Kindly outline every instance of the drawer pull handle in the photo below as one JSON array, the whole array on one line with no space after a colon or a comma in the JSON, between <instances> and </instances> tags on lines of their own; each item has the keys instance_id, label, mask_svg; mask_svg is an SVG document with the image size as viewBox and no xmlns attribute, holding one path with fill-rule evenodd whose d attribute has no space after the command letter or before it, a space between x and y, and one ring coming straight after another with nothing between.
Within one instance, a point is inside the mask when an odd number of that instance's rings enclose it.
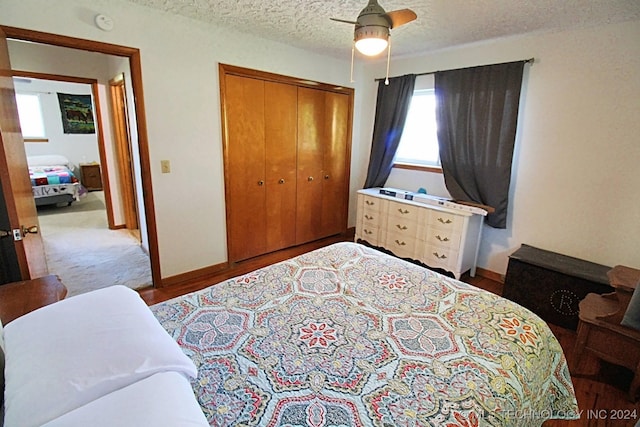
<instances>
[{"instance_id":1,"label":"drawer pull handle","mask_svg":"<svg viewBox=\"0 0 640 427\"><path fill-rule=\"evenodd\" d=\"M433 254L436 258L441 259L446 259L447 257L447 256L443 254L441 255L436 252L433 252Z\"/></svg>"},{"instance_id":2,"label":"drawer pull handle","mask_svg":"<svg viewBox=\"0 0 640 427\"><path fill-rule=\"evenodd\" d=\"M260 186L264 185L264 180L260 180L257 182L258 186Z\"/></svg>"},{"instance_id":3,"label":"drawer pull handle","mask_svg":"<svg viewBox=\"0 0 640 427\"><path fill-rule=\"evenodd\" d=\"M440 235L436 235L436 239L442 242L448 242L449 240L449 238L447 237L442 238Z\"/></svg>"},{"instance_id":4,"label":"drawer pull handle","mask_svg":"<svg viewBox=\"0 0 640 427\"><path fill-rule=\"evenodd\" d=\"M438 221L444 224L449 224L453 222L449 219L444 220L444 219L440 217L439 216Z\"/></svg>"},{"instance_id":5,"label":"drawer pull handle","mask_svg":"<svg viewBox=\"0 0 640 427\"><path fill-rule=\"evenodd\" d=\"M369 235L373 234L373 232L366 229L363 230L364 233Z\"/></svg>"},{"instance_id":6,"label":"drawer pull handle","mask_svg":"<svg viewBox=\"0 0 640 427\"><path fill-rule=\"evenodd\" d=\"M278 182L279 184L283 184L285 183L285 179L281 178L281 180L280 178Z\"/></svg>"},{"instance_id":7,"label":"drawer pull handle","mask_svg":"<svg viewBox=\"0 0 640 427\"><path fill-rule=\"evenodd\" d=\"M370 220L374 219L374 217L372 216L367 215L369 214L365 214L364 217L365 219Z\"/></svg>"},{"instance_id":8,"label":"drawer pull handle","mask_svg":"<svg viewBox=\"0 0 640 427\"><path fill-rule=\"evenodd\" d=\"M397 224L396 227L401 230L407 230L407 227L406 226L402 226L399 224Z\"/></svg>"},{"instance_id":9,"label":"drawer pull handle","mask_svg":"<svg viewBox=\"0 0 640 427\"><path fill-rule=\"evenodd\" d=\"M400 208L398 208L398 212L399 212L404 215L405 214L407 214L411 212L405 209L406 210L404 210Z\"/></svg>"},{"instance_id":10,"label":"drawer pull handle","mask_svg":"<svg viewBox=\"0 0 640 427\"><path fill-rule=\"evenodd\" d=\"M397 244L400 246L404 246L407 244L403 241L400 241L396 239L395 242Z\"/></svg>"},{"instance_id":11,"label":"drawer pull handle","mask_svg":"<svg viewBox=\"0 0 640 427\"><path fill-rule=\"evenodd\" d=\"M376 203L368 200L367 200L366 199L365 204L366 204L370 206L376 205L374 204Z\"/></svg>"}]
</instances>

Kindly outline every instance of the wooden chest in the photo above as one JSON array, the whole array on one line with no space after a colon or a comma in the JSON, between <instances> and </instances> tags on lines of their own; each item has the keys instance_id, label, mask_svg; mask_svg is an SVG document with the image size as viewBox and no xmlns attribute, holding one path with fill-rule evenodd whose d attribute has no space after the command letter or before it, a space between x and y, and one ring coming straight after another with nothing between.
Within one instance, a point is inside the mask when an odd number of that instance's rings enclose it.
<instances>
[{"instance_id":1,"label":"wooden chest","mask_svg":"<svg viewBox=\"0 0 640 427\"><path fill-rule=\"evenodd\" d=\"M510 256L504 287L503 296L533 311L546 321L559 326L575 330L578 324L579 302L589 293L601 293L613 292L613 288L609 286L607 274L611 267L598 264L522 244L520 248Z\"/></svg>"}]
</instances>

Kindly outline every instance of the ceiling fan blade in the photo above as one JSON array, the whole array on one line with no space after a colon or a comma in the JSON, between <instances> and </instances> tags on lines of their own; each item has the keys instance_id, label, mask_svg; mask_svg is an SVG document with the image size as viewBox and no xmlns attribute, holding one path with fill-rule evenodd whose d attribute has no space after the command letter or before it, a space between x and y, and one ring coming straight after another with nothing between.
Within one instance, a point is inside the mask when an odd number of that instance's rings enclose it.
<instances>
[{"instance_id":1,"label":"ceiling fan blade","mask_svg":"<svg viewBox=\"0 0 640 427\"><path fill-rule=\"evenodd\" d=\"M391 28L395 28L410 22L416 19L417 17L416 13L409 9L394 10L396 11L387 12L386 14L389 19L391 23Z\"/></svg>"},{"instance_id":2,"label":"ceiling fan blade","mask_svg":"<svg viewBox=\"0 0 640 427\"><path fill-rule=\"evenodd\" d=\"M357 22L353 21L336 18L329 18L332 20L338 22L350 24L357 25Z\"/></svg>"}]
</instances>

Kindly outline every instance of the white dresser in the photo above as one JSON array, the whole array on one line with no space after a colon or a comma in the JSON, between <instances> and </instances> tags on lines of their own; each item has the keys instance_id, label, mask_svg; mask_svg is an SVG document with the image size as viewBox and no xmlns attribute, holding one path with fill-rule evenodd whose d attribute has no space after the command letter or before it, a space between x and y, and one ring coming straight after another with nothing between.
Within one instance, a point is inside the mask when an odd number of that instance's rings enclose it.
<instances>
[{"instance_id":1,"label":"white dresser","mask_svg":"<svg viewBox=\"0 0 640 427\"><path fill-rule=\"evenodd\" d=\"M432 204L381 194L379 188L358 190L357 219L355 239L364 241L373 246L384 248L399 257L413 259L433 268L438 268L451 272L458 279L465 271L470 271L471 276L475 275L478 251L486 210L448 202L441 202L445 205Z\"/></svg>"}]
</instances>

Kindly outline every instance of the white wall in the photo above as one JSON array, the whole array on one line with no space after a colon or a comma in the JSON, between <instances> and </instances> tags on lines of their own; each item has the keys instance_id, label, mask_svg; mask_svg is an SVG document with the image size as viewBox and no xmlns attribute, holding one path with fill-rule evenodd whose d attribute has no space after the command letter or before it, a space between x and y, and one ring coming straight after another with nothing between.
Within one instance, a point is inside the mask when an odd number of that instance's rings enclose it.
<instances>
[{"instance_id":1,"label":"white wall","mask_svg":"<svg viewBox=\"0 0 640 427\"><path fill-rule=\"evenodd\" d=\"M611 266L621 264L640 269L640 21L577 30L509 38L452 49L414 58L392 59L391 75L400 75L535 58L535 64L526 66L511 186L511 207L506 231L485 226L479 259L479 266L500 273L506 272L508 256L523 243ZM394 171L388 182L389 186L425 187L435 195L445 190L442 175L407 171ZM359 96L368 100L375 96L374 78L384 76L384 64L378 63L367 70L369 84ZM363 117L362 129L370 129L373 119Z\"/></svg>"},{"instance_id":2,"label":"white wall","mask_svg":"<svg viewBox=\"0 0 640 427\"><path fill-rule=\"evenodd\" d=\"M244 35L232 29L217 27L132 4L122 0L102 1L76 0L28 0L16 1L0 0L0 24L140 48L153 184L162 278L225 262L227 258L218 69L219 62L351 87L349 81L350 71L348 57L343 61L310 53L284 45ZM100 31L92 22L97 13L108 14L114 21L114 29L110 32ZM354 163L352 169L352 187L357 186L355 179L362 176L362 165ZM160 160L170 160L172 173L160 174ZM353 130L354 150L358 150L360 139L358 130Z\"/></svg>"}]
</instances>

